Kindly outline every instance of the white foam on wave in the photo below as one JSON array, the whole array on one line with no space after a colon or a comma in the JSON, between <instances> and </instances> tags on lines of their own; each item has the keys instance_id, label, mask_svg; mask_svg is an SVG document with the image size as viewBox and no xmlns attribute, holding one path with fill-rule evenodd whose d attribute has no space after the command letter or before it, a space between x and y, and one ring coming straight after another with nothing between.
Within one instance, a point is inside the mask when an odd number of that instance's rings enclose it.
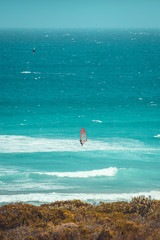
<instances>
[{"instance_id":1,"label":"white foam on wave","mask_svg":"<svg viewBox=\"0 0 160 240\"><path fill-rule=\"evenodd\" d=\"M160 134L156 135L153 137L160 138Z\"/></svg>"},{"instance_id":2,"label":"white foam on wave","mask_svg":"<svg viewBox=\"0 0 160 240\"><path fill-rule=\"evenodd\" d=\"M99 120L92 120L92 122L101 123L103 122Z\"/></svg>"},{"instance_id":3,"label":"white foam on wave","mask_svg":"<svg viewBox=\"0 0 160 240\"><path fill-rule=\"evenodd\" d=\"M23 71L20 73L25 74L30 74L32 72L28 71Z\"/></svg>"},{"instance_id":4,"label":"white foam on wave","mask_svg":"<svg viewBox=\"0 0 160 240\"><path fill-rule=\"evenodd\" d=\"M106 202L123 201L131 201L132 198L142 196L142 195L146 197L151 196L152 199L155 199L160 200L160 191L153 191L155 190L147 192L127 193L96 193L88 193L90 194L84 193L58 193L54 192L50 193L35 193L23 194L5 195L1 195L0 202L0 203L19 202L23 202L40 203L40 204L45 203L50 203L55 201L70 200L78 199L84 201L91 202L98 201L98 202L102 201Z\"/></svg>"},{"instance_id":5,"label":"white foam on wave","mask_svg":"<svg viewBox=\"0 0 160 240\"><path fill-rule=\"evenodd\" d=\"M12 135L0 135L0 153L14 153L19 152L19 153L42 152L63 152L68 151L72 152L87 151L96 151L100 150L107 151L141 151L146 151L146 150L150 151L156 150L160 150L160 149L147 148L144 144L136 140L130 139L122 139L118 138L112 139L105 139L105 141L99 141L89 140L85 143L83 147L80 145L79 140L63 139L38 138L22 136Z\"/></svg>"},{"instance_id":6,"label":"white foam on wave","mask_svg":"<svg viewBox=\"0 0 160 240\"><path fill-rule=\"evenodd\" d=\"M91 177L108 176L113 176L117 173L118 169L115 167L112 167L108 168L96 170L86 171L66 172L34 172L37 174L44 175L48 175L60 177L78 178L87 178Z\"/></svg>"}]
</instances>

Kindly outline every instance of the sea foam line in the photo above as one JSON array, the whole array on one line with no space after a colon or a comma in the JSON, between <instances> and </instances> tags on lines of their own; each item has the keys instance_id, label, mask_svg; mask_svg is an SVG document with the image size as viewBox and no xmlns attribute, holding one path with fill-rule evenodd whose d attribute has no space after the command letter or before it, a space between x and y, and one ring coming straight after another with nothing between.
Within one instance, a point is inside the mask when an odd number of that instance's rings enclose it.
<instances>
[{"instance_id":1,"label":"sea foam line","mask_svg":"<svg viewBox=\"0 0 160 240\"><path fill-rule=\"evenodd\" d=\"M99 169L100 170L84 171L68 172L34 172L37 174L43 175L47 175L61 177L78 178L87 178L91 177L108 176L115 176L117 172L118 171L116 167L109 167L111 168Z\"/></svg>"},{"instance_id":2,"label":"sea foam line","mask_svg":"<svg viewBox=\"0 0 160 240\"><path fill-rule=\"evenodd\" d=\"M144 144L139 141L132 139L123 139L119 138L111 139L105 139L105 141L97 141L89 139L88 140L84 145L83 148L80 144L78 139L74 140L68 139L57 139L39 138L23 136L11 135L0 135L0 153L20 153L43 152L63 152L68 151L72 152L87 151L96 151L100 150L105 151L140 151L147 151L160 150L160 149L147 148Z\"/></svg>"},{"instance_id":3,"label":"sea foam line","mask_svg":"<svg viewBox=\"0 0 160 240\"><path fill-rule=\"evenodd\" d=\"M127 193L104 193L106 194L100 193L88 193L90 194L84 193L58 193L54 192L50 193L37 193L23 194L5 195L1 195L0 202L1 204L13 202L19 202L21 201L25 203L25 202L29 202L35 204L50 203L55 201L70 200L78 199L83 201L90 202L98 201L98 202L102 201L106 202L123 201L129 201L134 197L144 196L146 197L151 196L152 199L155 199L160 200L160 191L153 191L155 190L147 192Z\"/></svg>"}]
</instances>

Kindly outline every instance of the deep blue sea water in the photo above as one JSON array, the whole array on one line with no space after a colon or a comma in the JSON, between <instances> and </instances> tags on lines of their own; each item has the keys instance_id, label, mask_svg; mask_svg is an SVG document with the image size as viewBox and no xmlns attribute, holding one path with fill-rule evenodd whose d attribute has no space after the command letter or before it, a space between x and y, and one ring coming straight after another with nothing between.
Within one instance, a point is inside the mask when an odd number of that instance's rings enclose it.
<instances>
[{"instance_id":1,"label":"deep blue sea water","mask_svg":"<svg viewBox=\"0 0 160 240\"><path fill-rule=\"evenodd\" d=\"M145 195L153 198L160 199L160 31L156 30L73 30L48 30L0 30L0 205L21 201L38 205L58 200L79 199L89 202L129 200L134 196ZM85 128L88 140L82 148L79 141L81 128ZM32 53L35 47L36 52Z\"/></svg>"}]
</instances>

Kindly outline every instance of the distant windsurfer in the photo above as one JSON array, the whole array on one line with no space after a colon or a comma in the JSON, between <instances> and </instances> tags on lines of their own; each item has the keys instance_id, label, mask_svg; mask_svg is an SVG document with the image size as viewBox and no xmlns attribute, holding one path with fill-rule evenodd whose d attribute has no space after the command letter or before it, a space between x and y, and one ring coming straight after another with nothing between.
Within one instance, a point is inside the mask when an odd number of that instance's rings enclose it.
<instances>
[{"instance_id":1,"label":"distant windsurfer","mask_svg":"<svg viewBox=\"0 0 160 240\"><path fill-rule=\"evenodd\" d=\"M86 133L84 128L81 129L80 138L80 142L82 146L83 146L83 145L87 140L87 138Z\"/></svg>"},{"instance_id":2,"label":"distant windsurfer","mask_svg":"<svg viewBox=\"0 0 160 240\"><path fill-rule=\"evenodd\" d=\"M35 53L35 48L33 48L33 53Z\"/></svg>"}]
</instances>

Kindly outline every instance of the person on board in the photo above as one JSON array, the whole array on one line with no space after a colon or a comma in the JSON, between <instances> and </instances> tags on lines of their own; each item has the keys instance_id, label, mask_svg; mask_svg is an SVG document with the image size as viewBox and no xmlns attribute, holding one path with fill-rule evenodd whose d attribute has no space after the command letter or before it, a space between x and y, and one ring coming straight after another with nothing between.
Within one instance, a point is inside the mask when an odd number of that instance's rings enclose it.
<instances>
[{"instance_id":1,"label":"person on board","mask_svg":"<svg viewBox=\"0 0 160 240\"><path fill-rule=\"evenodd\" d=\"M83 146L83 145L87 140L87 138L86 133L84 128L81 129L80 138L80 142L82 146Z\"/></svg>"},{"instance_id":2,"label":"person on board","mask_svg":"<svg viewBox=\"0 0 160 240\"><path fill-rule=\"evenodd\" d=\"M33 53L35 53L35 48L33 48Z\"/></svg>"}]
</instances>

